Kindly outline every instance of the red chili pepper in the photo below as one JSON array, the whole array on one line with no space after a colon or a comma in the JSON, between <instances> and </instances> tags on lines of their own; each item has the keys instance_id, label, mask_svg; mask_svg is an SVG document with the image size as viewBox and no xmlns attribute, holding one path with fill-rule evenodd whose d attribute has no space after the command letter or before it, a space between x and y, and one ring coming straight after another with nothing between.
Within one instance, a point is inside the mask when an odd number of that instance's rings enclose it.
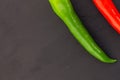
<instances>
[{"instance_id":1,"label":"red chili pepper","mask_svg":"<svg viewBox=\"0 0 120 80\"><path fill-rule=\"evenodd\" d=\"M120 34L120 17L119 13L117 9L112 1L113 0L93 0L94 3L97 8L106 19L111 26Z\"/></svg>"}]
</instances>

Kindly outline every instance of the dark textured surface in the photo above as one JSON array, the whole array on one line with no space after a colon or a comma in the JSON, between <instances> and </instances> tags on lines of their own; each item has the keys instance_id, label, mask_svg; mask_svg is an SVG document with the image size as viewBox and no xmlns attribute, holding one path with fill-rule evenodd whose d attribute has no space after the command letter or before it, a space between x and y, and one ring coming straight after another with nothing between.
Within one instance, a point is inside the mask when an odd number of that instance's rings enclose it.
<instances>
[{"instance_id":1,"label":"dark textured surface","mask_svg":"<svg viewBox=\"0 0 120 80\"><path fill-rule=\"evenodd\" d=\"M78 15L85 25L95 40L106 53L112 57L117 58L119 61L115 64L105 64L100 62L95 59L84 50L72 36L69 32L65 25L53 12L48 2L48 0L0 0L0 80L120 80L120 35L117 34L110 26L102 16L97 10L94 5L93 6L92 0L72 0L73 5ZM120 9L120 0L116 0L114 1L118 9Z\"/></svg>"}]
</instances>

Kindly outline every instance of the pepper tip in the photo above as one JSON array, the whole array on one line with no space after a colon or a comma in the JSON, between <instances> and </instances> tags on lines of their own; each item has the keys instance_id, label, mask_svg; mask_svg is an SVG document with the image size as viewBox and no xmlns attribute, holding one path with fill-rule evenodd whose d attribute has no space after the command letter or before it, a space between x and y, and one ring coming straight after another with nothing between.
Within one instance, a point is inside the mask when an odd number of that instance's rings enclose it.
<instances>
[{"instance_id":1,"label":"pepper tip","mask_svg":"<svg viewBox=\"0 0 120 80\"><path fill-rule=\"evenodd\" d=\"M106 62L107 63L116 63L117 61L117 59L113 59Z\"/></svg>"}]
</instances>

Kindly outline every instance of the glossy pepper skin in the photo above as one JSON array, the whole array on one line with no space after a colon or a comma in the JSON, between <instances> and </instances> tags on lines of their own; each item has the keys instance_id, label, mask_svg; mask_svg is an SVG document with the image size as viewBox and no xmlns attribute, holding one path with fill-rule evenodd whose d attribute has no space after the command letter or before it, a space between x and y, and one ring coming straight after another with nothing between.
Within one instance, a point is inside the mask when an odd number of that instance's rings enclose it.
<instances>
[{"instance_id":1,"label":"glossy pepper skin","mask_svg":"<svg viewBox=\"0 0 120 80\"><path fill-rule=\"evenodd\" d=\"M101 62L108 63L114 63L118 60L115 59L112 59L107 56L102 50L102 49L98 47L98 46L92 38L88 32L85 28L84 26L81 22L74 10L70 1L71 0L49 0L50 4L52 8L56 14L56 15L60 17L67 26L69 30L81 45L93 56L97 59L101 61Z\"/></svg>"},{"instance_id":2,"label":"glossy pepper skin","mask_svg":"<svg viewBox=\"0 0 120 80\"><path fill-rule=\"evenodd\" d=\"M117 9L113 3L112 0L93 0L93 2L97 8L105 18L112 27L120 34L120 15Z\"/></svg>"}]
</instances>

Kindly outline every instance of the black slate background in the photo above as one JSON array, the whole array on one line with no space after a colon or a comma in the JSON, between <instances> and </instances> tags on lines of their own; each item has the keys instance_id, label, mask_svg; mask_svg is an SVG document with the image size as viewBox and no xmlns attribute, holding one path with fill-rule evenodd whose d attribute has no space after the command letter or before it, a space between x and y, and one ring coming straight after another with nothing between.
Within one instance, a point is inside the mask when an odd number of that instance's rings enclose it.
<instances>
[{"instance_id":1,"label":"black slate background","mask_svg":"<svg viewBox=\"0 0 120 80\"><path fill-rule=\"evenodd\" d=\"M68 30L64 23L54 14L48 2L48 0L0 0L0 80L120 80L120 35L115 32L95 7L92 2L92 0L71 0L72 3L78 15L88 30L95 40L106 53L107 54L114 58L118 58L118 62L114 64L105 64L100 62L95 59L85 51L82 47L74 38ZM120 1L118 0L114 0L114 2L118 9L120 10Z\"/></svg>"}]
</instances>

